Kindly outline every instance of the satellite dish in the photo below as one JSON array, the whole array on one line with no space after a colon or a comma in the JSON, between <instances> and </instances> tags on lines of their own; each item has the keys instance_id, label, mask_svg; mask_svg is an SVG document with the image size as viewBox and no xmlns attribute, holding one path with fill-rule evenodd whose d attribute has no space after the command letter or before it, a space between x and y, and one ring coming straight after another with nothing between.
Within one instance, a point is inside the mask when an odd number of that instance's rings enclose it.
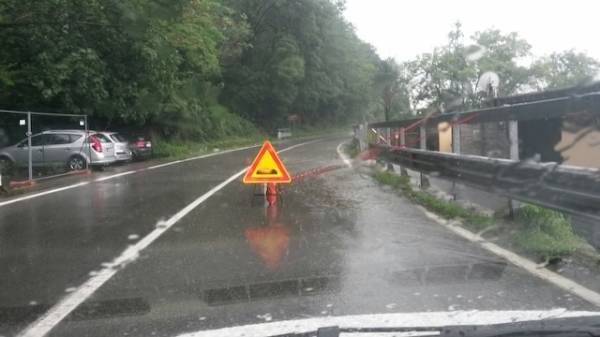
<instances>
[{"instance_id":1,"label":"satellite dish","mask_svg":"<svg viewBox=\"0 0 600 337\"><path fill-rule=\"evenodd\" d=\"M498 88L500 83L499 76L495 72L489 71L482 74L479 79L476 90L477 90L477 93L483 93L490 97L497 97Z\"/></svg>"}]
</instances>

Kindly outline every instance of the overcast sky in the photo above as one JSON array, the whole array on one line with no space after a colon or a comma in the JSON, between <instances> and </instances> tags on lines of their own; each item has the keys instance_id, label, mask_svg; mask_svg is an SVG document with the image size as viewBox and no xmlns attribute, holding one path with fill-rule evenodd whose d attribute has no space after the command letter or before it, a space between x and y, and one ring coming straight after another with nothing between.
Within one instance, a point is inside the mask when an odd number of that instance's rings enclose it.
<instances>
[{"instance_id":1,"label":"overcast sky","mask_svg":"<svg viewBox=\"0 0 600 337\"><path fill-rule=\"evenodd\" d=\"M506 33L516 31L532 45L532 51L537 57L557 51L574 48L579 51L583 51L600 60L600 0L570 0L566 1L546 0L502 0L490 1L456 0L439 1L427 0L347 0L346 18L354 25L360 38L374 46L381 57L394 57L398 61L410 60L420 53L432 51L434 47L444 44L454 22L458 21L462 23L465 37L470 37L474 32L490 28L497 28Z\"/></svg>"}]
</instances>

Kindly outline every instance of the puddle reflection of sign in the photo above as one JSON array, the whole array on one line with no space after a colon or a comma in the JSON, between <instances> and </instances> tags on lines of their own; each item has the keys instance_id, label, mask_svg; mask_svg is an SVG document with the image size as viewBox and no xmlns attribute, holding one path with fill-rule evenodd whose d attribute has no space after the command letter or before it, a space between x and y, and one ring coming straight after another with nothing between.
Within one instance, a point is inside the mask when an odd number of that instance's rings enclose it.
<instances>
[{"instance_id":1,"label":"puddle reflection of sign","mask_svg":"<svg viewBox=\"0 0 600 337\"><path fill-rule=\"evenodd\" d=\"M268 268L272 270L276 269L279 267L283 254L288 247L289 241L289 236L288 229L280 225L272 225L274 226L262 227L256 227L245 229L245 236L253 250L257 253Z\"/></svg>"},{"instance_id":2,"label":"puddle reflection of sign","mask_svg":"<svg viewBox=\"0 0 600 337\"><path fill-rule=\"evenodd\" d=\"M284 166L270 142L266 141L261 148L258 154L250 166L243 179L243 182L247 184L254 183L291 183L291 177Z\"/></svg>"}]
</instances>

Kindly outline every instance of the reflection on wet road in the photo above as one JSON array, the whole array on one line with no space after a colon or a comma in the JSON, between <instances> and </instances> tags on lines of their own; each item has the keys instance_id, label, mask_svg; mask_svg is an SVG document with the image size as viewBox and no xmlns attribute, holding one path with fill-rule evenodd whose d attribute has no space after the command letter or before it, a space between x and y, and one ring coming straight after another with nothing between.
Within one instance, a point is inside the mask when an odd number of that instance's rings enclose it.
<instances>
[{"instance_id":1,"label":"reflection on wet road","mask_svg":"<svg viewBox=\"0 0 600 337\"><path fill-rule=\"evenodd\" d=\"M65 320L51 331L52 336L172 335L190 331L267 321L328 315L461 310L514 310L564 308L591 309L588 303L537 279L437 225L401 197L384 191L369 178L354 169L342 167L335 149L342 139L327 139L286 152L282 157L291 174L310 171L314 173L283 189L275 208L267 209L252 187L233 182L197 207L143 252L136 261L120 271ZM40 266L44 259L25 249L9 254L2 252L3 262L15 267L13 282L27 274L17 264L22 263L32 270L38 268L62 275L45 283L39 279L27 288L32 292L4 292L1 297L5 307L0 309L3 331L11 333L56 302L65 289L78 285L87 274L119 253L119 245L127 244L129 235L136 234L143 238L159 219L169 216L240 168L253 151L247 151L154 171L151 175L127 176L115 182L90 186L90 190L66 193L88 207L83 218L94 219L90 222L61 224L60 220L73 210L62 197L50 198L30 206L20 205L16 211L0 210L3 220L11 217L19 226L2 224L3 235L16 235L18 241L38 240L37 247L47 253L47 267ZM66 243L53 238L52 226L63 233ZM51 237L52 249L43 250L46 235ZM52 208L62 211L43 219L40 212L53 214ZM127 207L116 205L115 194ZM22 213L32 206L25 222ZM4 290L16 285L3 283ZM102 214L102 222L91 213ZM42 278L32 271L30 276Z\"/></svg>"}]
</instances>

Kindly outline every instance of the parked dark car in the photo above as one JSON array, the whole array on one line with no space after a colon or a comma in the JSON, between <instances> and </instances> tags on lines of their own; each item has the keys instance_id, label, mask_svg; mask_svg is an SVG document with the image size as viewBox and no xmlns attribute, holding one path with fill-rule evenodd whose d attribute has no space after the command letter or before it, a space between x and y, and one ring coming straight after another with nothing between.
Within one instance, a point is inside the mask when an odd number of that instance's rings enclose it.
<instances>
[{"instance_id":1,"label":"parked dark car","mask_svg":"<svg viewBox=\"0 0 600 337\"><path fill-rule=\"evenodd\" d=\"M134 160L142 160L151 157L153 153L151 140L147 137L143 136L136 136L130 143L130 147L132 154Z\"/></svg>"}]
</instances>

